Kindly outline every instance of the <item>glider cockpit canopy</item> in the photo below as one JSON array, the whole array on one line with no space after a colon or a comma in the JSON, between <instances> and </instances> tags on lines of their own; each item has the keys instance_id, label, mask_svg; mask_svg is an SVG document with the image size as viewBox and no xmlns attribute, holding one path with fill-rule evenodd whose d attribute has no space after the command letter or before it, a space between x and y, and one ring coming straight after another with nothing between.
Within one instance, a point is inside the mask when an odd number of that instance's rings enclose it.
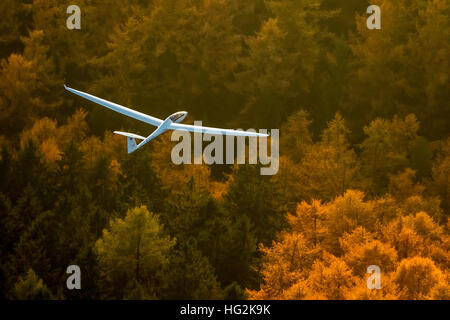
<instances>
[{"instance_id":1,"label":"glider cockpit canopy","mask_svg":"<svg viewBox=\"0 0 450 320\"><path fill-rule=\"evenodd\" d=\"M178 123L184 120L188 113L189 112L184 111L180 111L175 113L170 116L169 117L170 120L175 123Z\"/></svg>"}]
</instances>

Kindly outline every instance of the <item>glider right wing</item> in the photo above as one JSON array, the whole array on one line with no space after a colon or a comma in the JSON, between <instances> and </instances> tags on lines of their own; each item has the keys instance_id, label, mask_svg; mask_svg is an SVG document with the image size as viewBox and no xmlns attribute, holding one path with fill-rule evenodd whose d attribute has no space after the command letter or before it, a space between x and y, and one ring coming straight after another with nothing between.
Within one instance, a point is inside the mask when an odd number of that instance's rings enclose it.
<instances>
[{"instance_id":1,"label":"glider right wing","mask_svg":"<svg viewBox=\"0 0 450 320\"><path fill-rule=\"evenodd\" d=\"M215 135L227 135L238 136L259 137L268 137L268 134L239 130L225 129L208 127L191 125L178 123L172 123L169 127L169 129L176 130L184 130L192 132Z\"/></svg>"}]
</instances>

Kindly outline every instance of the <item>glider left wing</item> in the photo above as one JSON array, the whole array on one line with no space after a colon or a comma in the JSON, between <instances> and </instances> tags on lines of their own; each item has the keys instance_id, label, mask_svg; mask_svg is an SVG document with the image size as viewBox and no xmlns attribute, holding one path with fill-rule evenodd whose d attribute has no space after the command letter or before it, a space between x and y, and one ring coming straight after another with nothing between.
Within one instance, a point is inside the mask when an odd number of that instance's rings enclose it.
<instances>
[{"instance_id":1,"label":"glider left wing","mask_svg":"<svg viewBox=\"0 0 450 320\"><path fill-rule=\"evenodd\" d=\"M152 125L158 127L163 121L163 120L156 118L134 110L103 99L97 97L68 87L65 84L64 87L65 89L77 95L96 103L101 105L112 110L130 117Z\"/></svg>"}]
</instances>

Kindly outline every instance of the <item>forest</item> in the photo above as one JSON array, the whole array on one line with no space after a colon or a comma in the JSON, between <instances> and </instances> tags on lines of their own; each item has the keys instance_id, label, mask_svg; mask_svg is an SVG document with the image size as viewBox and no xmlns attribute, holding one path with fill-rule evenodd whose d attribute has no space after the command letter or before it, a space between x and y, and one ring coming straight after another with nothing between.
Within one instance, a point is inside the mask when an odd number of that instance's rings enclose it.
<instances>
[{"instance_id":1,"label":"forest","mask_svg":"<svg viewBox=\"0 0 450 320\"><path fill-rule=\"evenodd\" d=\"M0 33L0 299L350 299L450 299L450 179L449 0L103 0L1 0ZM130 155L126 151L126 139L113 134L114 129L148 135L153 128L82 99L64 90L64 84L162 119L179 110L190 111L185 123L201 120L207 125L224 128L279 128L280 161L277 175L260 176L260 165L175 165L169 156L175 143L167 132ZM81 30L67 29L67 6L74 4L81 8ZM368 5L381 7L381 30L369 30L366 25ZM381 289L368 289L366 269L372 264L381 268ZM70 264L81 268L81 289L68 290L66 283Z\"/></svg>"}]
</instances>

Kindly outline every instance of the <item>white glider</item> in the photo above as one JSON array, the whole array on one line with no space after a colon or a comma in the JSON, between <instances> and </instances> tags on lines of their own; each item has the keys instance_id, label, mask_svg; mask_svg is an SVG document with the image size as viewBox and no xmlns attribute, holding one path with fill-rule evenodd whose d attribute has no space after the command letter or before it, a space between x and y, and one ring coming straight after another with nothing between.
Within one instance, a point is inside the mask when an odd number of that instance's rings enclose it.
<instances>
[{"instance_id":1,"label":"white glider","mask_svg":"<svg viewBox=\"0 0 450 320\"><path fill-rule=\"evenodd\" d=\"M186 111L177 112L171 115L164 120L159 119L117 104L94 96L68 87L64 85L65 89L73 93L112 110L130 117L152 125L157 127L147 138L136 134L118 131L114 131L114 133L128 137L128 154L133 152L154 138L168 130L183 130L207 134L218 135L248 136L251 137L267 137L267 134L237 130L226 129L180 124L180 122L184 120L187 115ZM137 145L135 139L143 140Z\"/></svg>"}]
</instances>

